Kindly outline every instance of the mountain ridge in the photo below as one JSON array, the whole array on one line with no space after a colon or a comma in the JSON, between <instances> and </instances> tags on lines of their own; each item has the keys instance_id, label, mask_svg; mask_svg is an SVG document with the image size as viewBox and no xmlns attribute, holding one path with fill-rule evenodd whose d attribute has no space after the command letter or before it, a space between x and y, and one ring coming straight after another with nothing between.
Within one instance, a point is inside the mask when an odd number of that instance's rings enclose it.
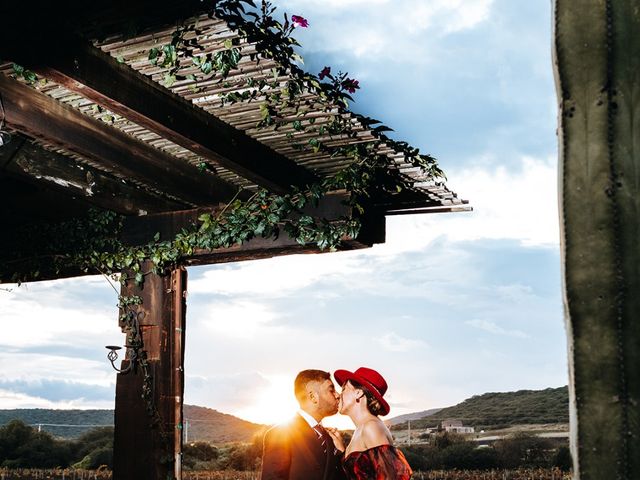
<instances>
[{"instance_id":1,"label":"mountain ridge","mask_svg":"<svg viewBox=\"0 0 640 480\"><path fill-rule=\"evenodd\" d=\"M473 396L456 405L440 409L436 412L417 419L411 418L411 428L435 428L445 419L452 419L461 420L465 426L471 426L480 429L498 429L520 424L536 424L569 423L569 413L568 386L538 390L529 390L525 389L511 392L490 392ZM392 429L406 428L407 420L392 423Z\"/></svg>"},{"instance_id":2,"label":"mountain ridge","mask_svg":"<svg viewBox=\"0 0 640 480\"><path fill-rule=\"evenodd\" d=\"M434 408L416 412L400 415L389 419L385 419L385 423L391 426L404 423L408 421L420 420L427 417L436 414L444 408L440 408Z\"/></svg>"},{"instance_id":3,"label":"mountain ridge","mask_svg":"<svg viewBox=\"0 0 640 480\"><path fill-rule=\"evenodd\" d=\"M73 409L48 409L36 408L34 409L0 409L0 426L7 424L12 420L20 420L29 425L46 431L55 436L69 439L78 437L89 430L101 426L114 426L114 411L110 409L89 409L85 410ZM209 408L184 404L185 427L189 429L186 434L188 441L205 441L216 444L251 441L256 434L264 430L267 426L258 424Z\"/></svg>"}]
</instances>

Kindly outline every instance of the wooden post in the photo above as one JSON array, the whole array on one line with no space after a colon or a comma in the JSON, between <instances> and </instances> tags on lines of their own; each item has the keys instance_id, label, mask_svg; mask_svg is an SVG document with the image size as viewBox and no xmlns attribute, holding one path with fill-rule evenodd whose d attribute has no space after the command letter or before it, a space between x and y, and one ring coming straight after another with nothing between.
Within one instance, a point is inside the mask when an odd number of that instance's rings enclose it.
<instances>
[{"instance_id":1,"label":"wooden post","mask_svg":"<svg viewBox=\"0 0 640 480\"><path fill-rule=\"evenodd\" d=\"M144 370L140 364L127 374L118 374L116 392L113 480L134 480L181 479L182 431L184 379L184 343L187 273L185 268L176 268L164 275L148 274L142 287L123 286L122 294L128 296L138 295L143 299L139 309L139 322L149 369L152 376L150 404L143 398ZM128 366L128 360L123 360L123 367Z\"/></svg>"},{"instance_id":2,"label":"wooden post","mask_svg":"<svg viewBox=\"0 0 640 480\"><path fill-rule=\"evenodd\" d=\"M559 110L561 241L563 260L565 311L569 349L571 436L575 480L627 480L640 478L640 321L640 250L637 245L640 234L640 65L640 0L554 0L555 14L554 51Z\"/></svg>"}]
</instances>

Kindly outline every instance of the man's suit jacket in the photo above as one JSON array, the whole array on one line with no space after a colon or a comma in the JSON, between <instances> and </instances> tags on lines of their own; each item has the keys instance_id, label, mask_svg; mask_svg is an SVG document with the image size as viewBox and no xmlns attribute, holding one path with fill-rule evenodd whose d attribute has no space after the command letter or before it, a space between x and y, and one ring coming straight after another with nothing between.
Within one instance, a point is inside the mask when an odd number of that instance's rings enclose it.
<instances>
[{"instance_id":1,"label":"man's suit jacket","mask_svg":"<svg viewBox=\"0 0 640 480\"><path fill-rule=\"evenodd\" d=\"M327 434L326 455L323 451L321 441L316 433L300 415L296 415L290 423L275 426L265 432L261 474L261 480L344 480L345 476L342 468L340 453L336 454L333 443Z\"/></svg>"}]
</instances>

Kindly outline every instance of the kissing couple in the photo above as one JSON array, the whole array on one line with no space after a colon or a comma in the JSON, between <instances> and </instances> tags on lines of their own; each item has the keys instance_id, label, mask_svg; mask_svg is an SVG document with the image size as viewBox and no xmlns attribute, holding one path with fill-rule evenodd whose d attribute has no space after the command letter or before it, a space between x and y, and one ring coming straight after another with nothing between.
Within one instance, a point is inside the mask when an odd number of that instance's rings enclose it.
<instances>
[{"instance_id":1,"label":"kissing couple","mask_svg":"<svg viewBox=\"0 0 640 480\"><path fill-rule=\"evenodd\" d=\"M294 393L300 407L294 418L288 423L274 426L265 433L260 480L409 480L412 472L402 452L394 447L391 433L379 417L389 414L390 408L384 397L388 387L384 378L376 370L362 367L354 371L338 370L334 372L335 382L342 387L339 395L328 371L316 370L306 370L299 372L294 381ZM350 417L356 428L349 443L346 447L338 429L322 426L321 420L338 412Z\"/></svg>"}]
</instances>

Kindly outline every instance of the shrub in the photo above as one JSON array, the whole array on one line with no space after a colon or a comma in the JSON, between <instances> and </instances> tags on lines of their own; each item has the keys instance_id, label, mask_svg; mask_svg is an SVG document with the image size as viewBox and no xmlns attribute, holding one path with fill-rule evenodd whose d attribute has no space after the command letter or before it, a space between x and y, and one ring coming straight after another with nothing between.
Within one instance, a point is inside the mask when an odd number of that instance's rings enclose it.
<instances>
[{"instance_id":1,"label":"shrub","mask_svg":"<svg viewBox=\"0 0 640 480\"><path fill-rule=\"evenodd\" d=\"M550 466L554 449L552 443L549 439L538 437L528 433L521 432L496 442L494 447L497 453L501 465L505 468L514 468L522 466L534 468L537 467L545 467Z\"/></svg>"},{"instance_id":2,"label":"shrub","mask_svg":"<svg viewBox=\"0 0 640 480\"><path fill-rule=\"evenodd\" d=\"M566 472L570 471L572 468L572 458L571 453L569 447L565 446L562 446L558 448L553 459L553 466L558 468Z\"/></svg>"}]
</instances>

